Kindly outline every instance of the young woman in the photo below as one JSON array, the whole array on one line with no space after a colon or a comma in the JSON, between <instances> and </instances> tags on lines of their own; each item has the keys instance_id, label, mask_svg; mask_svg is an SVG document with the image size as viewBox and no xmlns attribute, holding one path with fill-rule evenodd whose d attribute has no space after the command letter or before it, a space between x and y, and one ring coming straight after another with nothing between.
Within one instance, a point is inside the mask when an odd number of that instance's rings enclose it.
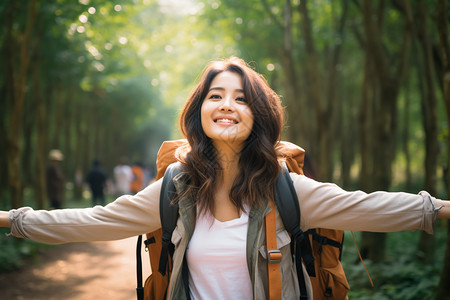
<instances>
[{"instance_id":1,"label":"young woman","mask_svg":"<svg viewBox=\"0 0 450 300\"><path fill-rule=\"evenodd\" d=\"M279 141L283 122L283 113L279 98L262 77L238 58L211 62L206 68L201 80L187 100L180 119L181 131L189 143L190 151L180 159L185 172L174 178L178 193L177 201L180 208L180 217L172 238L175 248L173 271L169 289L169 299L186 299L181 269L185 256L189 272L189 292L191 299L267 299L266 261L258 251L265 245L263 216L270 210L268 203L273 197L273 185L281 170L275 147ZM360 191L348 192L333 184L317 182L304 176L291 173L291 177L298 195L301 209L301 226L303 230L319 227L346 230L386 232L418 229L432 232L432 225L436 218L450 218L450 202L436 199L425 192L418 194L377 192L369 194ZM154 231L161 226L159 214L159 196L161 185L160 179L135 195L124 195L105 207L97 206L93 208L37 211L27 207L0 213L0 226L11 228L11 236L27 238L46 243L58 243L120 239ZM283 299L298 299L299 293L295 270L290 255L289 238L277 213L277 224L281 250L284 255L281 264L283 287Z\"/></svg>"}]
</instances>

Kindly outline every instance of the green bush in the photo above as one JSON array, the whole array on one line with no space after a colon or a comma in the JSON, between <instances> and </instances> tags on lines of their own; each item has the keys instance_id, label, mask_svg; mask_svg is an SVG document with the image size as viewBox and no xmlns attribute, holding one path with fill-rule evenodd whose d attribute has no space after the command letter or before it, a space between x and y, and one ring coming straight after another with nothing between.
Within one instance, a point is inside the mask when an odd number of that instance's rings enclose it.
<instances>
[{"instance_id":1,"label":"green bush","mask_svg":"<svg viewBox=\"0 0 450 300\"><path fill-rule=\"evenodd\" d=\"M24 265L25 261L32 261L36 259L38 254L50 247L55 247L53 246L44 244L24 239L19 239L11 237L6 237L6 234L11 230L4 228L0 228L0 272L6 272L21 268ZM73 199L73 191L67 189L64 206L68 208L84 207L88 207L91 205L91 201L89 197L80 199ZM24 189L24 206L35 207L34 195L32 189ZM9 199L5 197L4 201L0 202L0 210L9 210ZM109 196L106 197L106 202L111 202L113 199Z\"/></svg>"},{"instance_id":2,"label":"green bush","mask_svg":"<svg viewBox=\"0 0 450 300\"><path fill-rule=\"evenodd\" d=\"M14 270L19 268L23 266L25 260L35 258L38 253L44 249L45 249L51 246L23 239L11 238L6 237L6 233L10 230L1 228L0 231L0 272L5 272Z\"/></svg>"},{"instance_id":3,"label":"green bush","mask_svg":"<svg viewBox=\"0 0 450 300\"><path fill-rule=\"evenodd\" d=\"M444 255L433 255L434 262L427 264L419 262L417 255L417 246L420 235L419 231L414 232L407 232L389 233L387 239L387 257L385 261L381 263L375 264L368 260L363 260L374 283L374 287L372 288L363 266L359 261L356 249L350 232L346 232L342 262L350 287L349 298L361 300L370 299L402 300L431 299L438 286L443 264ZM446 234L444 227L439 225L440 220L435 228L436 248L436 254L440 253L444 253ZM359 245L359 233L355 233Z\"/></svg>"}]
</instances>

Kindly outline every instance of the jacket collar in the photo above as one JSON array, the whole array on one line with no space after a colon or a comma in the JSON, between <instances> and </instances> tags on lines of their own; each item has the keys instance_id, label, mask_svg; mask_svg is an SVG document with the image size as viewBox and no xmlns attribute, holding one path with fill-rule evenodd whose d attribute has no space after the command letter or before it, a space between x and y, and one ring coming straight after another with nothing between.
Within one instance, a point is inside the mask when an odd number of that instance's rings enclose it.
<instances>
[{"instance_id":1,"label":"jacket collar","mask_svg":"<svg viewBox=\"0 0 450 300\"><path fill-rule=\"evenodd\" d=\"M180 215L189 241L195 229L196 213L197 215L195 201L193 197L189 196L181 198L178 204ZM173 179L174 184L177 191L184 191L187 186L186 180L182 177L186 176L182 173L178 173Z\"/></svg>"}]
</instances>

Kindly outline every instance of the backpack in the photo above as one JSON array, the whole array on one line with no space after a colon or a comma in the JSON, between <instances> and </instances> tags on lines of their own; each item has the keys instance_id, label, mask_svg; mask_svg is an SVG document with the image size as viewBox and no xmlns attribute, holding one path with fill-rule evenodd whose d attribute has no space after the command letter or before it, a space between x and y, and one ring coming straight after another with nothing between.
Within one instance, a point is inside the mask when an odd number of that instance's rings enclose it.
<instances>
[{"instance_id":1,"label":"backpack","mask_svg":"<svg viewBox=\"0 0 450 300\"><path fill-rule=\"evenodd\" d=\"M300 210L294 187L288 171L303 174L304 150L290 142L281 142L278 150L285 165L285 169L277 180L275 187L275 203L286 229L291 234L291 252L296 263L299 286L303 299L306 294L305 281L303 277L302 262L307 270L312 284L314 299L347 299L349 287L344 271L340 262L344 231L317 228L302 232L299 225L300 215ZM171 234L175 228L178 215L178 208L169 204L175 193L172 179L179 170L173 166L166 172L167 167L175 162L176 151L187 145L187 140L164 141L157 155L157 174L155 180L164 177L161 189L160 202L160 211L161 221L165 234L162 228L146 234L145 247L149 254L152 273L142 285L142 267L141 254L142 236L139 236L136 249L137 267L137 288L138 300L162 300L166 298L172 267L173 246L170 241ZM277 262L277 260L271 261L271 254L277 254L275 245L275 251L269 250L269 238L267 238L269 283L269 294L273 281L282 279L272 279L270 271L271 262ZM266 235L276 234L276 227L267 225L269 213L266 217ZM297 220L292 222L288 220Z\"/></svg>"}]
</instances>

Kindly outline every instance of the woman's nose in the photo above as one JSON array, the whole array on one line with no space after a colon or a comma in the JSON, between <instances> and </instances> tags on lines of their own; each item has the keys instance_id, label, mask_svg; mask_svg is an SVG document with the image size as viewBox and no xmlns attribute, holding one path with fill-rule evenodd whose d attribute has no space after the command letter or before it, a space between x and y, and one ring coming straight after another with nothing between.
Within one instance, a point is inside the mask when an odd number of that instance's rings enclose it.
<instances>
[{"instance_id":1,"label":"woman's nose","mask_svg":"<svg viewBox=\"0 0 450 300\"><path fill-rule=\"evenodd\" d=\"M220 108L219 106L220 111L232 111L233 109L232 101L231 97L225 97L221 103Z\"/></svg>"}]
</instances>

